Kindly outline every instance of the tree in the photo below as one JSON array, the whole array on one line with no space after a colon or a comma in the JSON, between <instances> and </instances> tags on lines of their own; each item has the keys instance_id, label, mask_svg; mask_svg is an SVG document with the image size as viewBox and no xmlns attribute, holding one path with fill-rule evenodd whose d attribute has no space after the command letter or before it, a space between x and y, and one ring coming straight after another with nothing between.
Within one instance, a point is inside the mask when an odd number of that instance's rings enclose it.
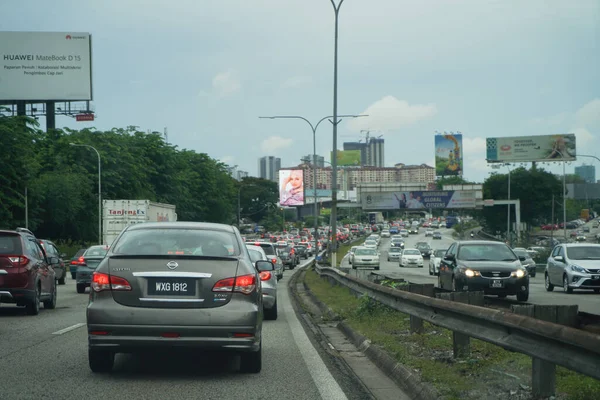
<instances>
[{"instance_id":1,"label":"tree","mask_svg":"<svg viewBox=\"0 0 600 400\"><path fill-rule=\"evenodd\" d=\"M277 203L279 197L277 183L269 180L253 177L245 177L239 182L238 187L240 198L240 210L241 218L247 220L257 223L266 217L269 212L269 207Z\"/></svg>"}]
</instances>

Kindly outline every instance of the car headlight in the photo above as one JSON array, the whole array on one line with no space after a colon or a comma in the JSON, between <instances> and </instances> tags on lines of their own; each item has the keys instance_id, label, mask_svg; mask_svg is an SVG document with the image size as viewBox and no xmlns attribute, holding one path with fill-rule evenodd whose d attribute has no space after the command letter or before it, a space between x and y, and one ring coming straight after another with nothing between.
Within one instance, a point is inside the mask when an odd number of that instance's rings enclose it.
<instances>
[{"instance_id":1,"label":"car headlight","mask_svg":"<svg viewBox=\"0 0 600 400\"><path fill-rule=\"evenodd\" d=\"M513 271L511 274L512 278L513 277L521 278L525 276L526 274L526 270L520 269L516 271Z\"/></svg>"},{"instance_id":2,"label":"car headlight","mask_svg":"<svg viewBox=\"0 0 600 400\"><path fill-rule=\"evenodd\" d=\"M477 271L470 269L466 269L464 272L464 274L468 277L473 277L480 276L480 275L479 271Z\"/></svg>"},{"instance_id":3,"label":"car headlight","mask_svg":"<svg viewBox=\"0 0 600 400\"><path fill-rule=\"evenodd\" d=\"M575 272L582 273L586 273L586 270L583 268L579 266L575 265L571 265L571 270L573 270Z\"/></svg>"}]
</instances>

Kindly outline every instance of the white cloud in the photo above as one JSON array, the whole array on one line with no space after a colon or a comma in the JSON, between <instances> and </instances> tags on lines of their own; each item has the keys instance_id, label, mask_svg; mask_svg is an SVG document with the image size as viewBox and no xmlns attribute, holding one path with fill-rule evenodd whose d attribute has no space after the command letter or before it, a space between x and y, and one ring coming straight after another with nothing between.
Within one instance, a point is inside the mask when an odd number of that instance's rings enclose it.
<instances>
[{"instance_id":1,"label":"white cloud","mask_svg":"<svg viewBox=\"0 0 600 400\"><path fill-rule=\"evenodd\" d=\"M471 138L463 136L462 140L463 144L463 151L465 155L481 155L485 156L486 148L486 138L477 137Z\"/></svg>"},{"instance_id":2,"label":"white cloud","mask_svg":"<svg viewBox=\"0 0 600 400\"><path fill-rule=\"evenodd\" d=\"M241 84L236 71L230 69L226 71L220 72L213 78L212 83L213 92L220 97L224 97L232 94L238 92L241 88Z\"/></svg>"},{"instance_id":3,"label":"white cloud","mask_svg":"<svg viewBox=\"0 0 600 400\"><path fill-rule=\"evenodd\" d=\"M219 161L225 164L230 165L234 163L235 157L230 155L228 155L220 158Z\"/></svg>"},{"instance_id":4,"label":"white cloud","mask_svg":"<svg viewBox=\"0 0 600 400\"><path fill-rule=\"evenodd\" d=\"M596 128L600 129L600 99L596 98L586 104L578 110L575 114L576 121L576 125L578 126L589 128Z\"/></svg>"},{"instance_id":5,"label":"white cloud","mask_svg":"<svg viewBox=\"0 0 600 400\"><path fill-rule=\"evenodd\" d=\"M295 76L289 78L282 83L281 87L285 89L291 88L293 89L308 85L312 83L312 77L308 76Z\"/></svg>"},{"instance_id":6,"label":"white cloud","mask_svg":"<svg viewBox=\"0 0 600 400\"><path fill-rule=\"evenodd\" d=\"M361 114L365 114L369 117L352 119L348 123L349 130L358 131L368 129L372 130L389 131L396 130L404 126L411 125L425 119L433 117L437 112L437 108L435 104L419 105L420 104L410 105L406 100L400 100L390 95L388 95L372 104Z\"/></svg>"},{"instance_id":7,"label":"white cloud","mask_svg":"<svg viewBox=\"0 0 600 400\"><path fill-rule=\"evenodd\" d=\"M261 146L261 150L265 153L271 154L275 153L279 150L291 147L292 143L293 143L293 139L280 137L281 136L272 136L262 141Z\"/></svg>"},{"instance_id":8,"label":"white cloud","mask_svg":"<svg viewBox=\"0 0 600 400\"><path fill-rule=\"evenodd\" d=\"M576 144L578 153L586 153L585 148L595 140L595 137L585 128L575 128L571 129L569 133L574 133L576 136Z\"/></svg>"}]
</instances>

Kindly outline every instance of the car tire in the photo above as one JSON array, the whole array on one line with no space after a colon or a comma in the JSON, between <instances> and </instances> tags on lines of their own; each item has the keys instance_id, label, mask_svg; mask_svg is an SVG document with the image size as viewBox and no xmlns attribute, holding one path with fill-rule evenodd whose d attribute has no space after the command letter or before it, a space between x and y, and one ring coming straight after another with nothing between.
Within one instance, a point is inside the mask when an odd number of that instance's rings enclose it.
<instances>
[{"instance_id":1,"label":"car tire","mask_svg":"<svg viewBox=\"0 0 600 400\"><path fill-rule=\"evenodd\" d=\"M254 352L242 353L240 363L240 372L245 373L259 373L262 368L262 344L261 344L258 351Z\"/></svg>"},{"instance_id":2,"label":"car tire","mask_svg":"<svg viewBox=\"0 0 600 400\"><path fill-rule=\"evenodd\" d=\"M76 286L77 293L81 294L84 293L85 293L85 288L86 288L85 284L80 284L79 282Z\"/></svg>"},{"instance_id":3,"label":"car tire","mask_svg":"<svg viewBox=\"0 0 600 400\"><path fill-rule=\"evenodd\" d=\"M530 275L531 277L535 277L536 276L536 272L535 271L531 274Z\"/></svg>"},{"instance_id":4,"label":"car tire","mask_svg":"<svg viewBox=\"0 0 600 400\"><path fill-rule=\"evenodd\" d=\"M93 373L107 373L112 371L114 363L115 354L112 352L104 350L100 351L98 350L88 350L88 354L89 366Z\"/></svg>"},{"instance_id":5,"label":"car tire","mask_svg":"<svg viewBox=\"0 0 600 400\"><path fill-rule=\"evenodd\" d=\"M569 294L573 293L573 289L568 286L568 279L567 275L564 275L563 278L563 291L568 294Z\"/></svg>"},{"instance_id":6,"label":"car tire","mask_svg":"<svg viewBox=\"0 0 600 400\"><path fill-rule=\"evenodd\" d=\"M271 309L264 309L264 319L267 320L277 320L278 314L278 312L277 301L276 301Z\"/></svg>"},{"instance_id":7,"label":"car tire","mask_svg":"<svg viewBox=\"0 0 600 400\"><path fill-rule=\"evenodd\" d=\"M40 310L41 295L41 291L39 286L36 282L35 289L34 300L26 304L26 313L29 315L38 315Z\"/></svg>"},{"instance_id":8,"label":"car tire","mask_svg":"<svg viewBox=\"0 0 600 400\"><path fill-rule=\"evenodd\" d=\"M529 290L525 290L527 291L518 292L517 295L517 301L521 302L525 302L528 301L529 295Z\"/></svg>"},{"instance_id":9,"label":"car tire","mask_svg":"<svg viewBox=\"0 0 600 400\"><path fill-rule=\"evenodd\" d=\"M65 285L66 282L65 281L66 277L64 275L62 278L58 279L58 284L63 285Z\"/></svg>"},{"instance_id":10,"label":"car tire","mask_svg":"<svg viewBox=\"0 0 600 400\"><path fill-rule=\"evenodd\" d=\"M52 295L50 299L46 300L43 302L44 306L44 309L54 309L56 308L57 298L57 287L56 283L55 283Z\"/></svg>"},{"instance_id":11,"label":"car tire","mask_svg":"<svg viewBox=\"0 0 600 400\"><path fill-rule=\"evenodd\" d=\"M76 278L76 274L75 273L71 273L71 276L74 281Z\"/></svg>"},{"instance_id":12,"label":"car tire","mask_svg":"<svg viewBox=\"0 0 600 400\"><path fill-rule=\"evenodd\" d=\"M554 285L550 283L550 280L548 275L546 272L545 277L545 287L546 291L550 292L553 291L554 287Z\"/></svg>"}]
</instances>

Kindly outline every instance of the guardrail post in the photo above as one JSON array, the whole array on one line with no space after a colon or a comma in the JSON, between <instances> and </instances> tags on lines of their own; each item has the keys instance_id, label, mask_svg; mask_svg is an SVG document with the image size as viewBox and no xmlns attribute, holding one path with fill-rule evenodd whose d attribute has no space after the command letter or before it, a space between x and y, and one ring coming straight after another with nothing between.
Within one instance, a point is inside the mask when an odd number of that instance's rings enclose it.
<instances>
[{"instance_id":1,"label":"guardrail post","mask_svg":"<svg viewBox=\"0 0 600 400\"><path fill-rule=\"evenodd\" d=\"M410 333L416 333L420 334L424 333L424 329L423 320L415 316L410 315ZM422 285L411 284L406 288L408 292L419 294L423 294L423 289Z\"/></svg>"},{"instance_id":2,"label":"guardrail post","mask_svg":"<svg viewBox=\"0 0 600 400\"><path fill-rule=\"evenodd\" d=\"M454 292L450 293L441 293L436 296L441 299L479 306L484 306L484 299L483 292ZM456 332L453 332L453 354L454 358L468 358L470 355L470 336Z\"/></svg>"},{"instance_id":3,"label":"guardrail post","mask_svg":"<svg viewBox=\"0 0 600 400\"><path fill-rule=\"evenodd\" d=\"M514 313L550 322L571 326L575 326L577 321L578 305L568 306L538 305L514 305L510 308ZM547 361L532 357L532 393L535 398L546 398L555 395L556 379L556 364Z\"/></svg>"}]
</instances>

